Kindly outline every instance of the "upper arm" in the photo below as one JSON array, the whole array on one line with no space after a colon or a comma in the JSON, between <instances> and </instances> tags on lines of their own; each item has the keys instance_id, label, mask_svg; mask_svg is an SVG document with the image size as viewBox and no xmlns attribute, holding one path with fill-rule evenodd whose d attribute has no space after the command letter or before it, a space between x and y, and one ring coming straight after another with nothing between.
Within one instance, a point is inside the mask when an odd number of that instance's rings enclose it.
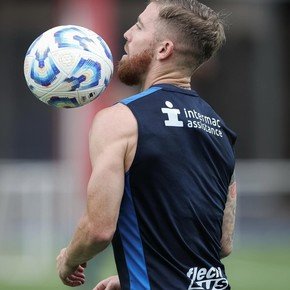
<instances>
[{"instance_id":1,"label":"upper arm","mask_svg":"<svg viewBox=\"0 0 290 290\"><path fill-rule=\"evenodd\" d=\"M88 198L87 205L87 214L94 231L98 234L102 233L110 235L114 233L119 213L120 206L124 189L124 181L125 167L128 150L131 145L132 134L134 134L134 124L130 116L129 109L119 104L102 111L97 114L94 120L90 133L89 148L92 167L92 173L88 185L87 194Z\"/></svg>"},{"instance_id":2,"label":"upper arm","mask_svg":"<svg viewBox=\"0 0 290 290\"><path fill-rule=\"evenodd\" d=\"M224 213L222 228L221 250L221 256L222 258L227 256L231 253L233 245L233 239L235 224L236 207L237 197L237 189L236 182L234 173L230 184L228 190L227 201L225 206Z\"/></svg>"}]
</instances>

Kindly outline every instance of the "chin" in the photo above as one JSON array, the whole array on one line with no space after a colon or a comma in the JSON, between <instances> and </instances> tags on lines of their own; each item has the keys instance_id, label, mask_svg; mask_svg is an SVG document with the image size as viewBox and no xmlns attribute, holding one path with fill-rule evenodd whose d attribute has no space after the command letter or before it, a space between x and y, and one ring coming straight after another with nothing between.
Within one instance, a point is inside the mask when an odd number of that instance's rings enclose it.
<instances>
[{"instance_id":1,"label":"chin","mask_svg":"<svg viewBox=\"0 0 290 290\"><path fill-rule=\"evenodd\" d=\"M121 60L127 59L128 57L127 53L126 55L125 53L121 58Z\"/></svg>"},{"instance_id":2,"label":"chin","mask_svg":"<svg viewBox=\"0 0 290 290\"><path fill-rule=\"evenodd\" d=\"M145 50L139 54L130 57L127 55L123 55L123 56L119 63L117 72L120 80L127 85L131 86L135 85L139 85L141 84L141 80L148 71L150 65L153 58L153 54L152 50Z\"/></svg>"}]
</instances>

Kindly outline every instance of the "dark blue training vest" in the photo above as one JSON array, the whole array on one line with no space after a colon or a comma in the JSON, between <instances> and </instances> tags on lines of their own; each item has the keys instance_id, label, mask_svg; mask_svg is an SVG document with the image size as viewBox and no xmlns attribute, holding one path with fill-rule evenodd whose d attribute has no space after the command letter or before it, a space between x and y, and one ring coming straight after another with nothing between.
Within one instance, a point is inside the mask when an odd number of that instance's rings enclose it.
<instances>
[{"instance_id":1,"label":"dark blue training vest","mask_svg":"<svg viewBox=\"0 0 290 290\"><path fill-rule=\"evenodd\" d=\"M146 289L157 290L230 289L220 257L223 213L226 201L228 189L234 169L235 161L233 147L236 137L209 105L193 91L183 89L167 84L155 85L144 92L120 101L131 110L138 123L138 141L136 154L130 170L126 173L124 194L121 206L117 229L113 242L114 252L122 290L142 290Z\"/></svg>"}]
</instances>

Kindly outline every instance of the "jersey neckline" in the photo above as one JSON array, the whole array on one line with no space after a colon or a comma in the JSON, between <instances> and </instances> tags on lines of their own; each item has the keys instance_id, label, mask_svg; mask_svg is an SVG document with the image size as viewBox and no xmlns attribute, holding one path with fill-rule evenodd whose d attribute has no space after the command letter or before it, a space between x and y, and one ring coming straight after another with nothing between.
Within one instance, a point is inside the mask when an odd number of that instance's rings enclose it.
<instances>
[{"instance_id":1,"label":"jersey neckline","mask_svg":"<svg viewBox=\"0 0 290 290\"><path fill-rule=\"evenodd\" d=\"M151 88L154 87L159 87L163 89L168 91L179 92L184 94L191 95L197 97L199 97L198 93L194 90L190 89L190 90L183 88L177 86L172 84L166 83L159 83L151 86Z\"/></svg>"}]
</instances>

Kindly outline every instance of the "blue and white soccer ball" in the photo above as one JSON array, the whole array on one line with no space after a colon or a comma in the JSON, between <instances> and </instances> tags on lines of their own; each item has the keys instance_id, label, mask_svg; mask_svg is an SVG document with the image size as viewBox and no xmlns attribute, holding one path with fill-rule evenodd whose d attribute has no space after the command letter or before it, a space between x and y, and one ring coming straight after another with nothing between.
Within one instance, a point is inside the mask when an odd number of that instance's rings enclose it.
<instances>
[{"instance_id":1,"label":"blue and white soccer ball","mask_svg":"<svg viewBox=\"0 0 290 290\"><path fill-rule=\"evenodd\" d=\"M106 43L100 36L89 29L73 25L66 25L52 28L41 35L32 43L27 52L24 63L24 73L27 84L32 93L40 100L46 104L61 108L72 108L81 106L90 102L96 98L106 89L111 79L113 72L113 61L110 49Z\"/></svg>"}]
</instances>

